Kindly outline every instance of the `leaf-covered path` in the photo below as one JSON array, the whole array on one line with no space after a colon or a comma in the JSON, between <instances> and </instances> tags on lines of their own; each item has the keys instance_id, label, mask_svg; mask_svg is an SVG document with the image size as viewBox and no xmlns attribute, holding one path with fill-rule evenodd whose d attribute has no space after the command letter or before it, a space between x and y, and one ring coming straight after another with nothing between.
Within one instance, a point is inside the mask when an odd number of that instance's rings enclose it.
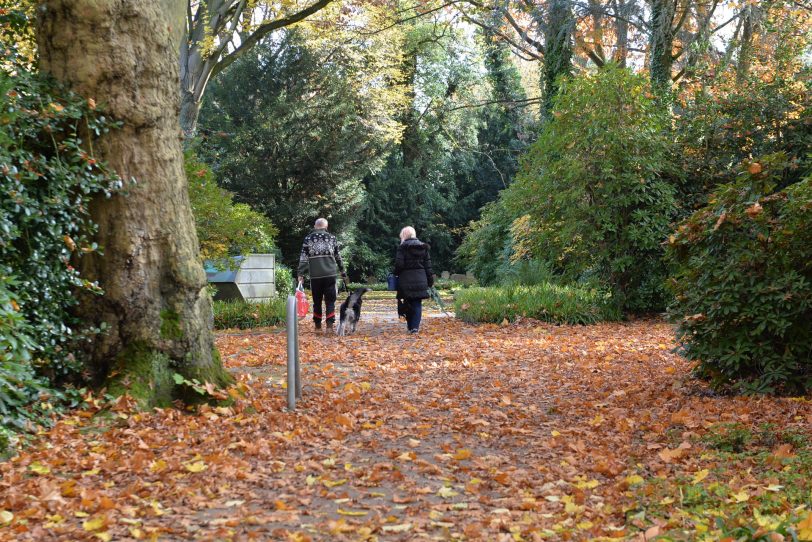
<instances>
[{"instance_id":1,"label":"leaf-covered path","mask_svg":"<svg viewBox=\"0 0 812 542\"><path fill-rule=\"evenodd\" d=\"M295 413L284 411L284 335L278 330L220 335L219 346L243 393L232 408L206 408L197 416L170 409L147 414L131 412L125 400L112 407L91 404L65 418L22 455L0 466L1 540L511 540L629 538L672 531L690 539L707 531L710 518L694 514L678 484L706 487L713 483L730 489L718 498L751 519L756 500L785 491L778 475L771 478L755 459L727 462L706 444L722 424L793 429L799 440L809 435L812 412L804 400L715 397L687 377L688 366L672 353L671 328L657 320L570 328L527 322L502 326L471 326L446 317L429 317L419 336L408 336L403 325L383 318L363 320L355 337L340 338L315 332L309 322L302 325L304 399ZM802 440L794 445L775 441L764 449L779 473L799 457ZM782 518L803 517L803 512L785 497Z\"/></svg>"}]
</instances>

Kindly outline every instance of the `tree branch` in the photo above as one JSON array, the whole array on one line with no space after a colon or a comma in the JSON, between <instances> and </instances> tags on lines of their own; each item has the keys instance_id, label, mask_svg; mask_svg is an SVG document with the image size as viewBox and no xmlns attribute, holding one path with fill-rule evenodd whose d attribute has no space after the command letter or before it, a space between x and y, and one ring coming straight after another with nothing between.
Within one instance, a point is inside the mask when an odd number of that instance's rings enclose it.
<instances>
[{"instance_id":1,"label":"tree branch","mask_svg":"<svg viewBox=\"0 0 812 542\"><path fill-rule=\"evenodd\" d=\"M528 106L543 101L539 96L534 98L529 98L517 100L491 100L469 104L465 104L449 108L448 111L453 111L470 108L479 107L496 104L510 104L522 107Z\"/></svg>"},{"instance_id":2,"label":"tree branch","mask_svg":"<svg viewBox=\"0 0 812 542\"><path fill-rule=\"evenodd\" d=\"M219 73L256 44L272 31L289 26L300 21L324 8L336 0L317 0L314 4L302 10L291 15L262 24L233 51L227 55L223 56L214 66L211 75L213 76Z\"/></svg>"},{"instance_id":3,"label":"tree branch","mask_svg":"<svg viewBox=\"0 0 812 542\"><path fill-rule=\"evenodd\" d=\"M509 44L516 50L521 52L527 55L527 58L517 54L517 56L526 60L541 60L543 57L537 52L533 52L520 44L499 30L467 14L463 9L458 7L465 20L490 32L499 37ZM478 5L474 2L471 2L467 2L476 5Z\"/></svg>"}]
</instances>

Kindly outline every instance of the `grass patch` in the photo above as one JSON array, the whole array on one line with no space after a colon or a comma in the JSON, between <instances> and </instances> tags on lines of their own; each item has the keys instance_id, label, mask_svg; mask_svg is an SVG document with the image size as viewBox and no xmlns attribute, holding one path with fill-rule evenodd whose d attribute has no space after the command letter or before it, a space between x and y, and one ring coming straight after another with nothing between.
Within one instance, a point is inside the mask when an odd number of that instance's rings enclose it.
<instances>
[{"instance_id":1,"label":"grass patch","mask_svg":"<svg viewBox=\"0 0 812 542\"><path fill-rule=\"evenodd\" d=\"M434 288L441 291L446 290L455 290L467 288L470 286L469 285L448 279L435 278ZM372 291L388 291L388 285L384 282L367 284L367 283L352 282L347 285L351 291L360 288L368 288Z\"/></svg>"},{"instance_id":2,"label":"grass patch","mask_svg":"<svg viewBox=\"0 0 812 542\"><path fill-rule=\"evenodd\" d=\"M460 290L456 292L455 310L458 318L468 322L491 323L499 323L505 320L512 321L519 317L526 317L548 322L563 324L589 324L618 318L610 309L609 299L606 294L593 289L587 289L546 283L532 286L518 286L483 288L479 287Z\"/></svg>"},{"instance_id":3,"label":"grass patch","mask_svg":"<svg viewBox=\"0 0 812 542\"><path fill-rule=\"evenodd\" d=\"M285 300L280 297L266 302L257 303L245 301L215 301L213 305L214 311L214 329L247 329L261 327L269 327L285 323Z\"/></svg>"}]
</instances>

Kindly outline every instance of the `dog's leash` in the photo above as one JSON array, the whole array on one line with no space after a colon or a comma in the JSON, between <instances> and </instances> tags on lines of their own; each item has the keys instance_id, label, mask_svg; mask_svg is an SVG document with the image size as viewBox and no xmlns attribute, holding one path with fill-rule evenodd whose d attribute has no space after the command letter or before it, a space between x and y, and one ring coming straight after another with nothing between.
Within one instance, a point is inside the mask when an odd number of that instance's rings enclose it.
<instances>
[{"instance_id":1,"label":"dog's leash","mask_svg":"<svg viewBox=\"0 0 812 542\"><path fill-rule=\"evenodd\" d=\"M438 292L435 287L430 287L429 291L431 298L436 302L440 309L445 315L449 317L453 317L446 309L444 303L440 297Z\"/></svg>"}]
</instances>

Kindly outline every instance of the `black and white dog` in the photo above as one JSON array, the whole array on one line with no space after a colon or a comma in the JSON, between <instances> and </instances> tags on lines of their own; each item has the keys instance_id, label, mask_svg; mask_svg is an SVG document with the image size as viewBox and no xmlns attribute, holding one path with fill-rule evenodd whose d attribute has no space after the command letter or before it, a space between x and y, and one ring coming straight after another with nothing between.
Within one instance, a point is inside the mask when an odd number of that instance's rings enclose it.
<instances>
[{"instance_id":1,"label":"black and white dog","mask_svg":"<svg viewBox=\"0 0 812 542\"><path fill-rule=\"evenodd\" d=\"M361 313L362 295L370 290L367 288L359 288L352 292L348 297L341 305L339 311L339 316L340 320L337 329L337 335L342 336L349 335L355 332L357 323L360 318Z\"/></svg>"}]
</instances>

